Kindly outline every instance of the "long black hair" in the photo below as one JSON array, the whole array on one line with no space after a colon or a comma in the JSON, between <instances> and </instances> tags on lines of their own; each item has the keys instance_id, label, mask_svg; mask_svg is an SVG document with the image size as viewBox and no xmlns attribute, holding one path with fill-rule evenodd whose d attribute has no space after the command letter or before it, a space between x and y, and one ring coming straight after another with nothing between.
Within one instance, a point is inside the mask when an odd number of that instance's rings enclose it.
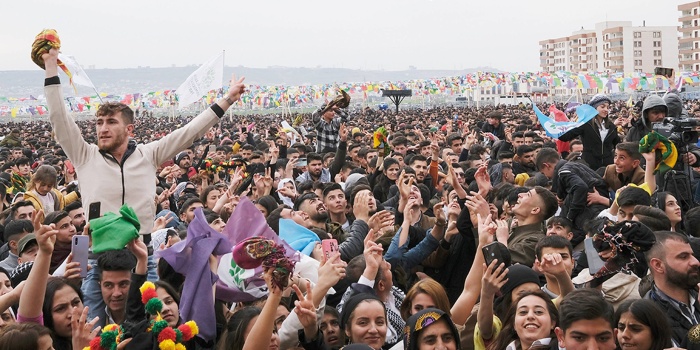
<instances>
[{"instance_id":1,"label":"long black hair","mask_svg":"<svg viewBox=\"0 0 700 350\"><path fill-rule=\"evenodd\" d=\"M58 336L54 331L53 312L53 302L56 292L67 286L73 289L77 294L82 303L83 297L81 290L75 285L71 283L66 279L62 277L49 277L47 282L44 300L42 309L43 315L44 325L53 331L52 336L54 344L54 348L57 350L66 349L72 349L72 343L71 338L66 338Z\"/></svg>"}]
</instances>

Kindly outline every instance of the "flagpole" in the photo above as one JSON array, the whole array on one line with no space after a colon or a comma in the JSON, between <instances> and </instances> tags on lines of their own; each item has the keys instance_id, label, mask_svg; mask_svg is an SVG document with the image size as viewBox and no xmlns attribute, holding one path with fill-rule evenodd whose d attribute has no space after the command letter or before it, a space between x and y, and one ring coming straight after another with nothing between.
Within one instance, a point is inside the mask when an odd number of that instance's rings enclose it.
<instances>
[{"instance_id":1,"label":"flagpole","mask_svg":"<svg viewBox=\"0 0 700 350\"><path fill-rule=\"evenodd\" d=\"M95 91L97 95L99 100L100 100L101 104L104 104L104 102L101 97L99 93L93 85L93 90Z\"/></svg>"}]
</instances>

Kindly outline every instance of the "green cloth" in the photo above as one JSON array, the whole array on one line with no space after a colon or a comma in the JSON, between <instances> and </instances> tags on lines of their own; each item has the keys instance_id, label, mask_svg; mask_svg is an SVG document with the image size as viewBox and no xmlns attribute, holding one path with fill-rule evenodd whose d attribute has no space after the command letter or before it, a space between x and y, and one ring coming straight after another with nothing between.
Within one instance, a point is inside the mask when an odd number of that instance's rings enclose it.
<instances>
[{"instance_id":1,"label":"green cloth","mask_svg":"<svg viewBox=\"0 0 700 350\"><path fill-rule=\"evenodd\" d=\"M653 131L643 137L639 142L639 153L647 153L653 150L655 151L655 160L656 165L654 174L655 173L665 174L669 170L673 169L677 161L678 156L678 152L674 144L664 136L655 131Z\"/></svg>"},{"instance_id":2,"label":"green cloth","mask_svg":"<svg viewBox=\"0 0 700 350\"><path fill-rule=\"evenodd\" d=\"M110 250L118 250L122 249L131 241L139 237L138 233L140 228L140 224L137 216L132 208L124 204L120 209L118 214L108 212L103 216L89 221L92 232L92 249L94 253L101 253Z\"/></svg>"}]
</instances>

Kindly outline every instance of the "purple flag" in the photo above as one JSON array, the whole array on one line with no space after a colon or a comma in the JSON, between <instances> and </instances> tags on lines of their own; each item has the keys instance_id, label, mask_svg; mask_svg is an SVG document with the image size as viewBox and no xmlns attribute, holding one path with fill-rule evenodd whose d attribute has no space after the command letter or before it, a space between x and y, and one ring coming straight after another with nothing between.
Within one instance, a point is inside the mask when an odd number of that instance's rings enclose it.
<instances>
[{"instance_id":1,"label":"purple flag","mask_svg":"<svg viewBox=\"0 0 700 350\"><path fill-rule=\"evenodd\" d=\"M200 329L199 336L208 341L215 340L216 336L216 321L214 313L213 287L218 278L210 269L209 260L210 255L220 256L232 252L232 245L225 236L211 228L204 217L203 210L200 208L195 211L195 219L189 224L186 239L165 250L156 253L156 255L166 260L173 268L177 272L186 276L183 288L179 309L181 318L185 320L194 320Z\"/></svg>"}]
</instances>

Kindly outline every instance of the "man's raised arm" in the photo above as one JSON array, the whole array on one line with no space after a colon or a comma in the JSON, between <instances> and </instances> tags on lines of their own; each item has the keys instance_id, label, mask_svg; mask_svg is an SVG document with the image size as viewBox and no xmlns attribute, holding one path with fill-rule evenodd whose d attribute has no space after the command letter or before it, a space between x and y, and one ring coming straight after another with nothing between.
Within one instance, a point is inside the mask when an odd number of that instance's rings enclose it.
<instances>
[{"instance_id":1,"label":"man's raised arm","mask_svg":"<svg viewBox=\"0 0 700 350\"><path fill-rule=\"evenodd\" d=\"M52 49L46 54L42 55L45 65L45 93L47 101L51 125L57 140L74 165L78 166L84 163L88 156L89 147L83 138L80 129L73 120L67 113L62 94L60 80L58 74L58 49Z\"/></svg>"}]
</instances>

